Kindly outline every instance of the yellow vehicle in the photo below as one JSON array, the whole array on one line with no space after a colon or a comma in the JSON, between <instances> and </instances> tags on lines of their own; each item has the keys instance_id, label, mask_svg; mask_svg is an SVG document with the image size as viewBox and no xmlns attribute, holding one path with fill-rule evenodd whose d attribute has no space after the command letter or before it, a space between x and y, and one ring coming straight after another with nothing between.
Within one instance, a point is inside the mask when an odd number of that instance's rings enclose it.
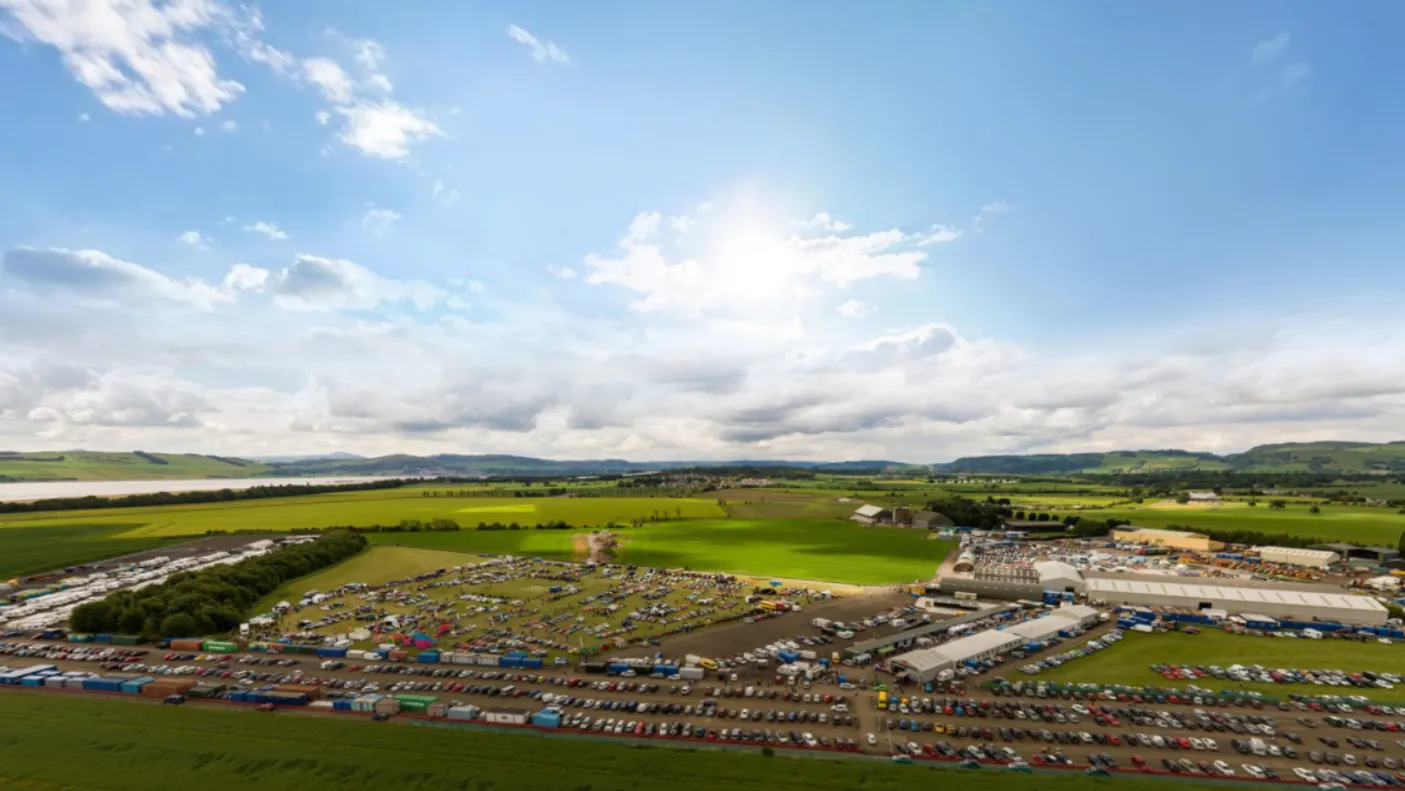
<instances>
[{"instance_id":1,"label":"yellow vehicle","mask_svg":"<svg viewBox=\"0 0 1405 791\"><path fill-rule=\"evenodd\" d=\"M704 658L699 661L700 666L708 670L716 670L718 666L714 660Z\"/></svg>"},{"instance_id":2,"label":"yellow vehicle","mask_svg":"<svg viewBox=\"0 0 1405 791\"><path fill-rule=\"evenodd\" d=\"M934 724L934 732L937 734L944 734L948 732L945 725L941 723Z\"/></svg>"},{"instance_id":3,"label":"yellow vehicle","mask_svg":"<svg viewBox=\"0 0 1405 791\"><path fill-rule=\"evenodd\" d=\"M887 708L887 694L886 690L878 691L878 697L877 699L879 708Z\"/></svg>"},{"instance_id":4,"label":"yellow vehicle","mask_svg":"<svg viewBox=\"0 0 1405 791\"><path fill-rule=\"evenodd\" d=\"M775 603L767 601L763 601L758 605L759 609L769 612L773 612L777 609L777 605Z\"/></svg>"}]
</instances>

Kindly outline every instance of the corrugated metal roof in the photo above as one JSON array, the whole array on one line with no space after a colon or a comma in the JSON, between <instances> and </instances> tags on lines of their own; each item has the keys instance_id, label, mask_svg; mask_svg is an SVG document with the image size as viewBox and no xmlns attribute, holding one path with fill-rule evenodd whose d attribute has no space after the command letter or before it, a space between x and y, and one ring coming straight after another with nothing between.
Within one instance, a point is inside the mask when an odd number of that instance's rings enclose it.
<instances>
[{"instance_id":1,"label":"corrugated metal roof","mask_svg":"<svg viewBox=\"0 0 1405 791\"><path fill-rule=\"evenodd\" d=\"M887 510L879 506L866 504L855 510L855 515L870 517L875 516Z\"/></svg>"},{"instance_id":2,"label":"corrugated metal roof","mask_svg":"<svg viewBox=\"0 0 1405 791\"><path fill-rule=\"evenodd\" d=\"M1111 592L1136 595L1150 595L1174 598L1194 599L1198 601L1216 600L1246 604L1263 603L1289 606L1334 608L1361 612L1368 611L1383 611L1384 607L1374 599L1364 596L1270 588L1255 588L1192 584L1164 581L1113 579L1093 579L1088 581L1089 596Z\"/></svg>"}]
</instances>

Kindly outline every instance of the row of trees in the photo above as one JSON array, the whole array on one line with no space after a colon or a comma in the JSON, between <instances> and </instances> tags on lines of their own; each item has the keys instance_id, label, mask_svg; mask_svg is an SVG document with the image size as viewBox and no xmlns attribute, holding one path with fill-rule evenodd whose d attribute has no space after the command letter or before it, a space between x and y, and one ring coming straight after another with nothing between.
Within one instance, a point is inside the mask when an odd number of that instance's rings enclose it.
<instances>
[{"instance_id":1,"label":"row of trees","mask_svg":"<svg viewBox=\"0 0 1405 791\"><path fill-rule=\"evenodd\" d=\"M1003 503L988 498L987 502L981 502L964 497L955 496L940 500L932 501L927 504L927 509L941 514L952 520L955 525L990 530L1001 529L1005 519L1013 518L1013 513L1008 504L1008 499Z\"/></svg>"},{"instance_id":2,"label":"row of trees","mask_svg":"<svg viewBox=\"0 0 1405 791\"><path fill-rule=\"evenodd\" d=\"M385 480L339 485L318 485L298 484L258 486L245 489L224 489L211 491L163 492L112 497L89 496L73 498L57 498L28 502L0 502L0 513L15 513L123 507L138 507L206 503L234 501L399 488L410 482L398 479Z\"/></svg>"},{"instance_id":3,"label":"row of trees","mask_svg":"<svg viewBox=\"0 0 1405 791\"><path fill-rule=\"evenodd\" d=\"M327 567L362 551L367 543L366 537L350 531L338 530L326 532L314 542L293 545L236 563L173 575L161 584L137 590L119 591L103 599L76 607L70 617L70 627L77 632L117 633L140 635L148 639L221 633L235 629L255 603L289 581Z\"/></svg>"}]
</instances>

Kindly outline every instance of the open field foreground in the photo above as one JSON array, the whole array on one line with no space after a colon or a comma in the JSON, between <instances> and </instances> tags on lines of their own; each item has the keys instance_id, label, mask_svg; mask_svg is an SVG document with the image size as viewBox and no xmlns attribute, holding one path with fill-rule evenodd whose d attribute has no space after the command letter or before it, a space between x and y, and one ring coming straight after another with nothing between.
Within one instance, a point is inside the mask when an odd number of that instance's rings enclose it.
<instances>
[{"instance_id":1,"label":"open field foreground","mask_svg":"<svg viewBox=\"0 0 1405 791\"><path fill-rule=\"evenodd\" d=\"M679 791L723 789L781 791L902 791L935 786L960 791L990 784L992 772L941 767L892 765L884 761L762 756L756 748L732 751L633 746L586 738L551 738L468 729L345 721L335 716L271 714L190 704L171 708L132 700L113 700L7 690L0 694L0 740L5 746L0 788L147 791L170 788L267 789L309 791L386 788L408 791L479 791L513 789L628 791L666 787ZM1066 790L1109 784L1135 791L1168 786L1138 779L1100 780L1079 775L1000 775L997 780L1007 791ZM1174 788L1211 788L1207 785L1177 784Z\"/></svg>"},{"instance_id":2,"label":"open field foreground","mask_svg":"<svg viewBox=\"0 0 1405 791\"><path fill-rule=\"evenodd\" d=\"M618 530L622 546L612 556L616 561L663 568L678 568L856 584L878 585L932 578L955 542L933 539L929 532L891 528L863 528L851 522L829 519L719 519L668 522ZM561 560L584 559L575 549L570 531L463 531L367 534L372 543L535 556Z\"/></svg>"},{"instance_id":3,"label":"open field foreground","mask_svg":"<svg viewBox=\"0 0 1405 791\"><path fill-rule=\"evenodd\" d=\"M185 505L6 515L0 518L0 528L91 524L122 525L129 528L124 537L178 536L241 530L280 531L338 526L394 525L406 520L454 519L466 527L495 522L531 525L562 521L578 526L602 526L611 522L726 516L725 511L712 500L657 497L450 497L445 489L438 498L424 495L433 488L408 487L400 489L351 492L299 497Z\"/></svg>"},{"instance_id":4,"label":"open field foreground","mask_svg":"<svg viewBox=\"0 0 1405 791\"><path fill-rule=\"evenodd\" d=\"M1031 677L1015 671L1006 673L1010 680L1085 682L1120 685L1182 687L1188 682L1169 681L1149 668L1154 664L1198 665L1228 667L1235 664L1310 669L1339 669L1351 672L1367 671L1405 673L1405 646L1326 639L1318 640L1245 636L1216 631L1207 631L1194 635L1180 633L1150 634L1127 632L1123 640L1111 648ZM1233 684L1211 678L1200 681L1197 685L1214 689L1246 689L1280 697L1293 693L1316 695L1362 695L1384 701L1398 701L1405 697L1403 690L1370 690L1297 684Z\"/></svg>"}]
</instances>

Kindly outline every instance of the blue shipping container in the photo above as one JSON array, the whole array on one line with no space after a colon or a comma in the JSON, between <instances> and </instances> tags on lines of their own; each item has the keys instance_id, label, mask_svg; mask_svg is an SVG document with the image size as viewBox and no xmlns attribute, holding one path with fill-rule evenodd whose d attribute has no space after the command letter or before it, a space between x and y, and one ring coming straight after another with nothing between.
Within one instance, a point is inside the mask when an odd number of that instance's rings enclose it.
<instances>
[{"instance_id":1,"label":"blue shipping container","mask_svg":"<svg viewBox=\"0 0 1405 791\"><path fill-rule=\"evenodd\" d=\"M316 648L315 655L322 658L345 658L347 655L347 649L343 648Z\"/></svg>"},{"instance_id":2,"label":"blue shipping container","mask_svg":"<svg viewBox=\"0 0 1405 791\"><path fill-rule=\"evenodd\" d=\"M505 656L499 658L499 667L512 668L521 668L521 660L519 657Z\"/></svg>"},{"instance_id":3,"label":"blue shipping container","mask_svg":"<svg viewBox=\"0 0 1405 791\"><path fill-rule=\"evenodd\" d=\"M529 657L522 660L521 667L529 669L539 669L543 667L544 663L544 659Z\"/></svg>"},{"instance_id":4,"label":"blue shipping container","mask_svg":"<svg viewBox=\"0 0 1405 791\"><path fill-rule=\"evenodd\" d=\"M420 653L417 657L417 661L420 663L424 663L428 664L439 663L440 659L440 655L437 652L428 651Z\"/></svg>"}]
</instances>

